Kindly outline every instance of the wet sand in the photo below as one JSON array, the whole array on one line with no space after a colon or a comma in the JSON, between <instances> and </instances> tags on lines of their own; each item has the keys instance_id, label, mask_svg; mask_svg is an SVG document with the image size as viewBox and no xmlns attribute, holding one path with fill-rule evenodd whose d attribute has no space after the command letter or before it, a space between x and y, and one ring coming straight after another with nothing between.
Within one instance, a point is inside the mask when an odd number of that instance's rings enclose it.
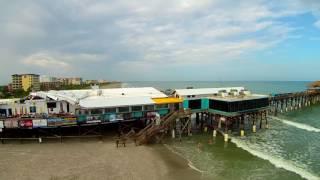
<instances>
[{"instance_id":1,"label":"wet sand","mask_svg":"<svg viewBox=\"0 0 320 180\"><path fill-rule=\"evenodd\" d=\"M16 144L8 144L0 145L0 179L47 180L67 180L108 179L172 179L200 179L200 174L189 167L186 160L169 151L164 145L140 146L136 146L132 143L128 144L127 147L116 148L115 143L111 140L98 141L96 140L73 140L61 144L53 142L41 144L32 143Z\"/></svg>"}]
</instances>

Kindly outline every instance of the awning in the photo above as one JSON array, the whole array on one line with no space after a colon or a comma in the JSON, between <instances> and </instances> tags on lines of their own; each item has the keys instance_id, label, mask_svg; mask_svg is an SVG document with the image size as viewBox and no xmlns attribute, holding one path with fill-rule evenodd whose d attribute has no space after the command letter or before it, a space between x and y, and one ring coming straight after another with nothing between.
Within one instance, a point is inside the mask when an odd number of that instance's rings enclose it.
<instances>
[{"instance_id":1,"label":"awning","mask_svg":"<svg viewBox=\"0 0 320 180\"><path fill-rule=\"evenodd\" d=\"M178 98L169 97L167 98L155 98L151 99L156 103L154 104L167 104L178 103L182 103L183 101L182 99Z\"/></svg>"}]
</instances>

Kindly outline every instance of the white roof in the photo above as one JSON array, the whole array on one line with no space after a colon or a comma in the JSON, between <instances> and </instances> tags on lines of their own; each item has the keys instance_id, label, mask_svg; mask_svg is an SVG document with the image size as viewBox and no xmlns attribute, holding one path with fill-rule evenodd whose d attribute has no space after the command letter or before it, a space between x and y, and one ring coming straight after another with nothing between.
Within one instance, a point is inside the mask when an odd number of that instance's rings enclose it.
<instances>
[{"instance_id":1,"label":"white roof","mask_svg":"<svg viewBox=\"0 0 320 180\"><path fill-rule=\"evenodd\" d=\"M264 98L268 98L270 96L266 95L256 94L250 94L252 95L238 96L234 96L218 97L210 97L210 99L218 100L223 101L233 102L236 101L251 100Z\"/></svg>"},{"instance_id":2,"label":"white roof","mask_svg":"<svg viewBox=\"0 0 320 180\"><path fill-rule=\"evenodd\" d=\"M109 98L97 96L95 97L91 97L84 99L80 101L80 106L84 108L98 108L117 107L126 106L143 105L147 105L154 104L154 101L149 97L115 97Z\"/></svg>"},{"instance_id":3,"label":"white roof","mask_svg":"<svg viewBox=\"0 0 320 180\"><path fill-rule=\"evenodd\" d=\"M99 89L77 90L61 90L59 91L53 90L45 92L46 91L41 91L33 93L30 95L39 96L45 98L50 98L57 101L62 100L66 101L72 104L77 104L84 105L89 107L93 106L92 103L95 102L97 108L100 103L104 108L105 104L109 106L109 100L111 104L116 104L113 101L117 99L122 102L126 101L123 99L127 98L126 102L129 103L131 98L134 97L138 97L131 100L135 100L142 103L146 102L144 97L152 98L156 98L167 97L165 94L156 89L152 87L144 87L140 88L125 88L103 89ZM141 99L141 101L138 100Z\"/></svg>"},{"instance_id":4,"label":"white roof","mask_svg":"<svg viewBox=\"0 0 320 180\"><path fill-rule=\"evenodd\" d=\"M224 88L205 88L189 89L176 89L175 92L176 94L181 96L196 95L206 95L210 94L212 95L217 93L221 90L227 90L225 91L229 92L233 89L240 91L246 89L243 87L228 87Z\"/></svg>"},{"instance_id":5,"label":"white roof","mask_svg":"<svg viewBox=\"0 0 320 180\"><path fill-rule=\"evenodd\" d=\"M15 99L0 99L0 105L4 105L11 104L20 99L16 98L13 98Z\"/></svg>"}]
</instances>

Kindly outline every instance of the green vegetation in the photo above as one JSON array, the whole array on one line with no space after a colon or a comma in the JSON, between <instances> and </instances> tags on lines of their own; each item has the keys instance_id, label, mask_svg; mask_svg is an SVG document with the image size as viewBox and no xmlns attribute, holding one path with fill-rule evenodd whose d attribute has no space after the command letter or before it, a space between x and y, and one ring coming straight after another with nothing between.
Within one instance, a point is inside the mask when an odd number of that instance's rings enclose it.
<instances>
[{"instance_id":1,"label":"green vegetation","mask_svg":"<svg viewBox=\"0 0 320 180\"><path fill-rule=\"evenodd\" d=\"M12 92L9 92L7 88L5 87L7 86L1 86L0 89L0 98L4 99L13 98L22 98L28 96L30 92L30 90L26 91L22 90L24 89L19 89Z\"/></svg>"}]
</instances>

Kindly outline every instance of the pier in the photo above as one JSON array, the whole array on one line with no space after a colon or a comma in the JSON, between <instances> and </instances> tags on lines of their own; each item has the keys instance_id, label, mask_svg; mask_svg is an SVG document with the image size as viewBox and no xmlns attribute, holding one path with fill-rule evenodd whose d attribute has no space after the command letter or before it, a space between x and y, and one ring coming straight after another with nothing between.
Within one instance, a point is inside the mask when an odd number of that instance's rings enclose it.
<instances>
[{"instance_id":1,"label":"pier","mask_svg":"<svg viewBox=\"0 0 320 180\"><path fill-rule=\"evenodd\" d=\"M190 136L194 133L212 133L213 137L222 134L225 142L229 140L230 135L244 136L248 133L256 133L261 129L269 129L268 115L275 116L279 114L300 109L320 102L320 91L316 89L310 89L303 92L266 95L254 94L243 87L186 89L176 89L169 96L154 88L147 87L145 88L130 88L79 90L36 92L25 98L21 99L7 100L0 102L0 112L3 116L0 120L0 139L2 143L10 140L27 141L32 140L42 143L48 140L55 139L61 142L69 138L101 138L112 129L118 133L118 137L115 139L116 143L125 145L127 141L132 140L138 145L161 142L167 136L181 140L182 136Z\"/></svg>"},{"instance_id":2,"label":"pier","mask_svg":"<svg viewBox=\"0 0 320 180\"><path fill-rule=\"evenodd\" d=\"M276 116L280 113L282 113L296 110L316 104L320 102L320 91L316 91L308 90L308 91L292 93L290 93L276 94L270 97L270 105L271 107L270 112L271 114Z\"/></svg>"}]
</instances>

